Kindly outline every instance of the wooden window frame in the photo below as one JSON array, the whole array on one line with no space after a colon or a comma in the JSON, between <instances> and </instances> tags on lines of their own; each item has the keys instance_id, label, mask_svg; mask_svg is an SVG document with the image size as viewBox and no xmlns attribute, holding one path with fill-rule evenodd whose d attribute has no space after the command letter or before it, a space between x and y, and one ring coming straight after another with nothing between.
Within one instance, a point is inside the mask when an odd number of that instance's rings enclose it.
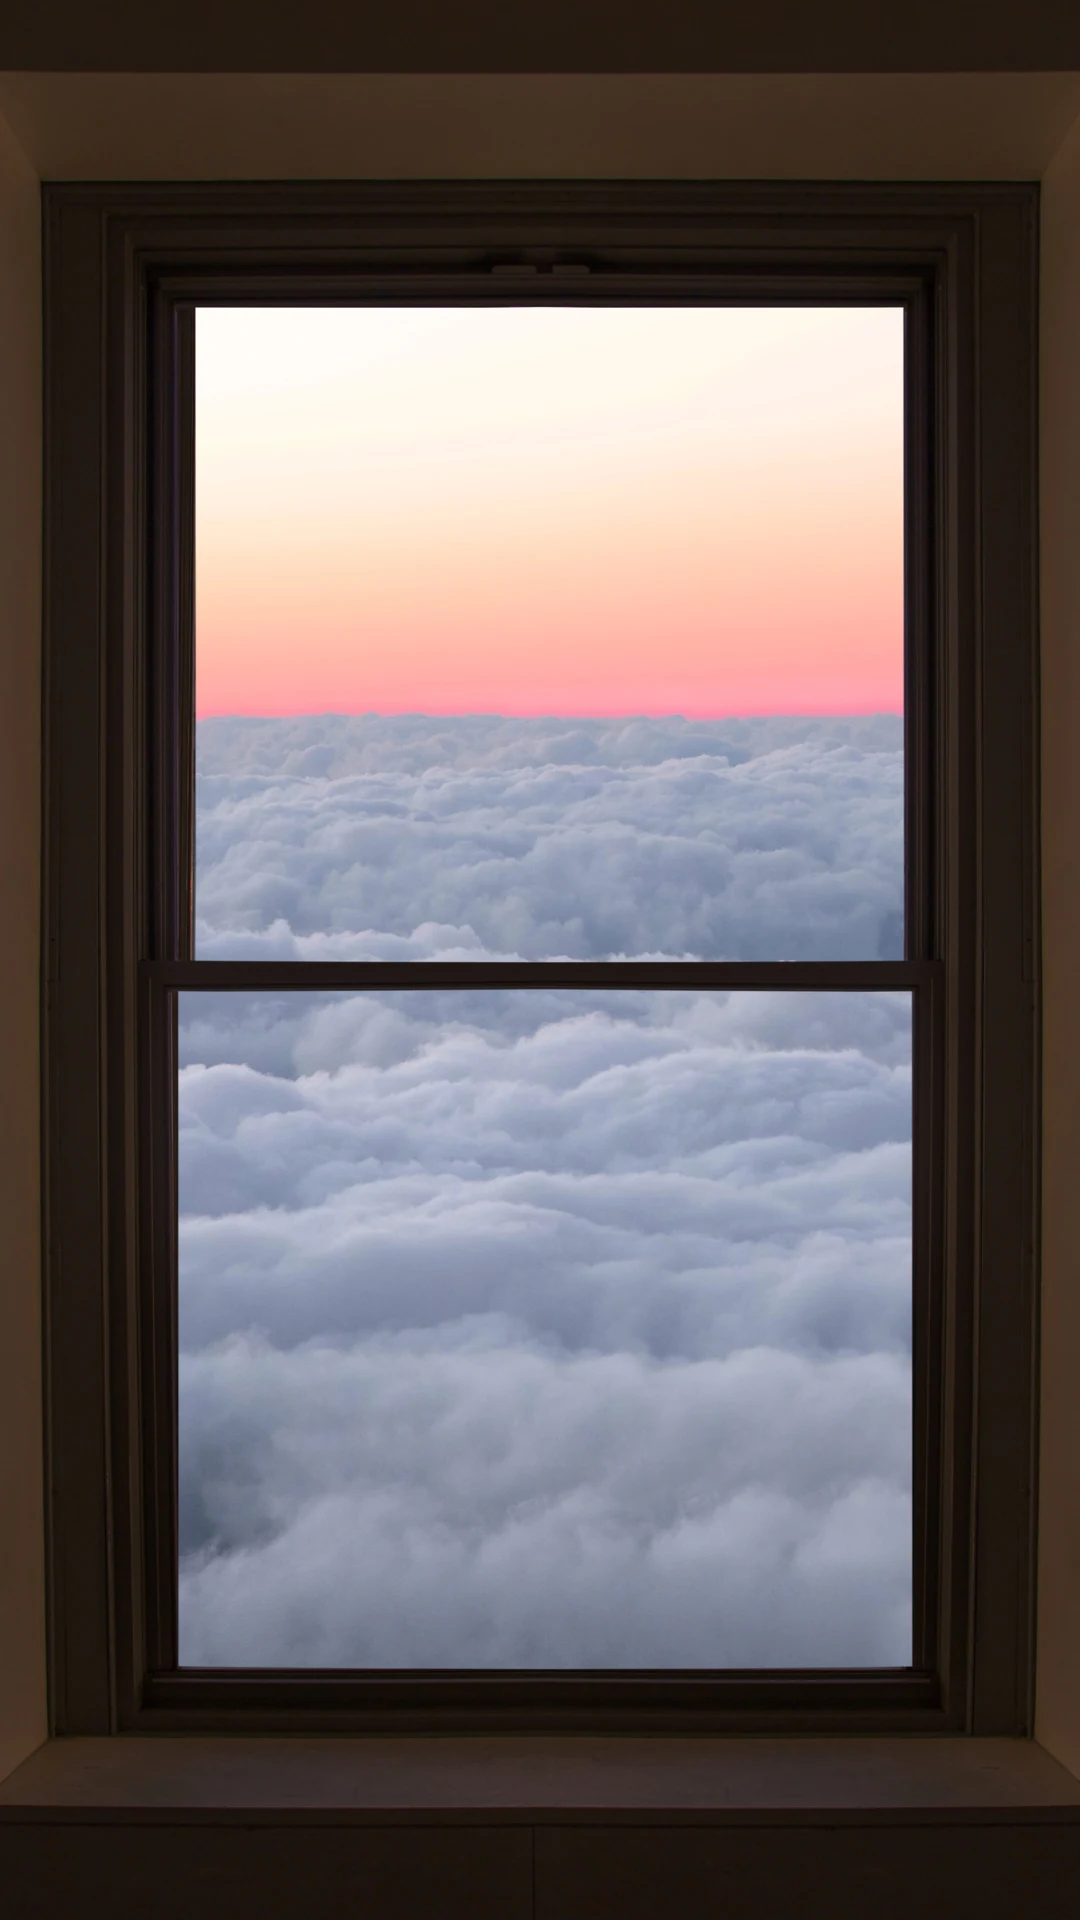
<instances>
[{"instance_id":1,"label":"wooden window frame","mask_svg":"<svg viewBox=\"0 0 1080 1920\"><path fill-rule=\"evenodd\" d=\"M52 1725L58 1733L218 1731L1029 1732L1033 1677L1038 1050L1035 447L1037 190L1030 186L465 185L46 187L45 936L44 940L46 1424ZM916 1647L912 1672L514 1674L198 1673L175 1669L175 993L186 987L525 985L909 987L915 1013ZM199 300L717 300L903 300L907 309L907 960L895 963L423 965L201 963L191 958L192 313Z\"/></svg>"}]
</instances>

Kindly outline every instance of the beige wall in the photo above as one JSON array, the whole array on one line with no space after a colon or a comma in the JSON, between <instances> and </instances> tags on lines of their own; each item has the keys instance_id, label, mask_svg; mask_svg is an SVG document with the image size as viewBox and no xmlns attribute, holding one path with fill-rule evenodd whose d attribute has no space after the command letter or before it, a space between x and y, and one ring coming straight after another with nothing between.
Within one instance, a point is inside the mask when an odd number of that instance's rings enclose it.
<instances>
[{"instance_id":1,"label":"beige wall","mask_svg":"<svg viewBox=\"0 0 1080 1920\"><path fill-rule=\"evenodd\" d=\"M43 1552L40 1393L38 1076L40 491L41 486L39 197L37 176L0 120L0 1650L0 1777L45 1737Z\"/></svg>"},{"instance_id":2,"label":"beige wall","mask_svg":"<svg viewBox=\"0 0 1080 1920\"><path fill-rule=\"evenodd\" d=\"M43 178L614 178L1034 178L1042 175L1080 109L1080 73L944 74L455 75L275 74L0 74L0 107Z\"/></svg>"},{"instance_id":3,"label":"beige wall","mask_svg":"<svg viewBox=\"0 0 1080 1920\"><path fill-rule=\"evenodd\" d=\"M1044 913L1046 1000L1043 1419L1037 1736L1080 1775L1080 1274L1076 1206L1080 1120L1080 782L1080 75L576 77L386 77L3 75L0 79L0 229L0 1053L4 1074L0 1104L0 1777L44 1736L37 1221L37 1081L39 534L39 292L36 177L113 178L484 176L1044 177L1043 280Z\"/></svg>"}]
</instances>

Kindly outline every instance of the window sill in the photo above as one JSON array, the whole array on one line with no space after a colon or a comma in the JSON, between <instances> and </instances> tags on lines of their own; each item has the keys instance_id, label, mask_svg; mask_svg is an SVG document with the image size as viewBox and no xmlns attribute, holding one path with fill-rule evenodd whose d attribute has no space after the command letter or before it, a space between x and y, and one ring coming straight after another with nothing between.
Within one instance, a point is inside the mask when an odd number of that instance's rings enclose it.
<instances>
[{"instance_id":1,"label":"window sill","mask_svg":"<svg viewBox=\"0 0 1080 1920\"><path fill-rule=\"evenodd\" d=\"M437 1824L576 1823L805 1824L826 1815L828 1824L1080 1823L1080 1782L1033 1741L1002 1738L733 1739L504 1737L446 1738L63 1737L42 1746L0 1786L0 1824L49 1821L160 1823L161 1819L281 1823Z\"/></svg>"}]
</instances>

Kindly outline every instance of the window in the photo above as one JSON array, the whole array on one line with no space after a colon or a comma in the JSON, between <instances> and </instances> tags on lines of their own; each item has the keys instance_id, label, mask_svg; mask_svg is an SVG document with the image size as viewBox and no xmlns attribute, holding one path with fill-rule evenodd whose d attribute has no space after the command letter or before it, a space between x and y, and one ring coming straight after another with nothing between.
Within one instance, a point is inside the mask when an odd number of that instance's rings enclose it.
<instances>
[{"instance_id":1,"label":"window","mask_svg":"<svg viewBox=\"0 0 1080 1920\"><path fill-rule=\"evenodd\" d=\"M330 195L51 196L51 276L90 297L97 232L109 239L101 340L57 296L51 339L51 878L57 973L49 1019L54 1671L63 1726L246 1725L1023 1727L1027 1688L1034 1018L1031 623L1031 208L1026 191L819 194L466 190Z\"/></svg>"}]
</instances>

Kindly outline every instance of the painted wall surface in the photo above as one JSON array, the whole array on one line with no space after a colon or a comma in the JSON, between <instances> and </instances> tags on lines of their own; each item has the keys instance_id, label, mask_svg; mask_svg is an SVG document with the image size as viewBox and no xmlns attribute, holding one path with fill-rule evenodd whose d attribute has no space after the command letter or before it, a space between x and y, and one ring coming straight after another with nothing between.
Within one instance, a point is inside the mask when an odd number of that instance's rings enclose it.
<instances>
[{"instance_id":1,"label":"painted wall surface","mask_svg":"<svg viewBox=\"0 0 1080 1920\"><path fill-rule=\"evenodd\" d=\"M914 154L902 130L919 104L919 77L886 119L849 96L842 127L806 94L797 154L776 103L770 123L776 145L763 144L760 95L749 82L743 112L752 161L731 146L730 121L716 120L716 161L709 168L708 114L696 107L693 142L679 146L677 96L669 97L658 119L631 102L608 102L600 128L579 107L574 164L545 162L543 123L554 107L550 96L532 113L524 152L505 113L479 143L470 119L427 86L421 117L430 128L422 172L449 177L491 172L669 175L713 172L778 177L1045 174L1043 383L1044 835L1046 1024L1044 1245L1045 1275L1038 1737L1080 1773L1080 1443L1075 1384L1080 1374L1080 1273L1075 1232L1075 1165L1080 1145L1080 1008L1073 980L1080 941L1080 755L1080 350L1080 123L1061 146L1075 94L1032 92L1031 76L1017 75L1014 91L975 111L969 76L958 76L954 98L934 82L915 118L921 140ZM319 144L319 89L291 86L275 103L235 79L208 121L217 156L201 158L180 89L172 103L169 139L135 88L125 109L114 77L42 76L36 92L8 73L0 81L33 168L0 122L0 640L0 1060L4 1063L0 1147L0 1776L38 1743L45 1730L39 1380L37 1090L39 537L39 290L36 171L52 178L260 176L294 172L380 177L422 170L395 162L395 109L384 102L374 151L354 113L335 107L333 170ZM0 64L15 52L8 15L0 39ZM937 169L924 158L949 149L952 161ZM135 22L135 10L120 7L109 20ZM31 10L20 4L15 25L24 30Z\"/></svg>"},{"instance_id":2,"label":"painted wall surface","mask_svg":"<svg viewBox=\"0 0 1080 1920\"><path fill-rule=\"evenodd\" d=\"M40 505L41 484L39 191L37 178L5 124L0 120L0 501L0 1650L0 1778L45 1738L44 1621L39 1285L38 1016L40 789L39 755Z\"/></svg>"},{"instance_id":3,"label":"painted wall surface","mask_svg":"<svg viewBox=\"0 0 1080 1920\"><path fill-rule=\"evenodd\" d=\"M1030 179L1042 176L1080 110L1080 72L968 73L528 73L78 73L5 72L0 54L0 110L44 179L471 179L560 178L622 179Z\"/></svg>"},{"instance_id":4,"label":"painted wall surface","mask_svg":"<svg viewBox=\"0 0 1080 1920\"><path fill-rule=\"evenodd\" d=\"M1080 1368L1080 1252L1076 1220L1076 1181L1080 1134L1080 997L1076 988L1080 938L1080 526L1080 125L1076 126L1044 180L1042 210L1041 570L1043 763L1044 1174L1037 1736L1075 1773L1080 1773L1080 1434L1076 1389Z\"/></svg>"}]
</instances>

